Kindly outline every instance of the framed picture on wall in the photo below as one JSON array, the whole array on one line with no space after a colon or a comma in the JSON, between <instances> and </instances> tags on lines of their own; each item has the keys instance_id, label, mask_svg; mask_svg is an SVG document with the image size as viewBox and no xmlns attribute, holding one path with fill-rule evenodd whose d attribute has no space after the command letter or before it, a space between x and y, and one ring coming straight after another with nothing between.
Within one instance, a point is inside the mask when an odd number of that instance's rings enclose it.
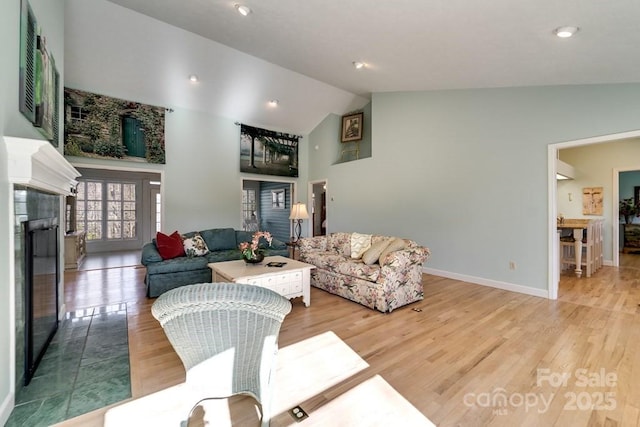
<instances>
[{"instance_id":1,"label":"framed picture on wall","mask_svg":"<svg viewBox=\"0 0 640 427\"><path fill-rule=\"evenodd\" d=\"M277 190L273 190L271 191L272 195L272 208L275 209L285 209L285 189L281 189Z\"/></svg>"},{"instance_id":2,"label":"framed picture on wall","mask_svg":"<svg viewBox=\"0 0 640 427\"><path fill-rule=\"evenodd\" d=\"M584 187L583 190L583 215L597 215L601 216L603 213L603 187Z\"/></svg>"},{"instance_id":3,"label":"framed picture on wall","mask_svg":"<svg viewBox=\"0 0 640 427\"><path fill-rule=\"evenodd\" d=\"M362 139L363 117L363 112L342 116L342 126L341 141L346 142L357 141Z\"/></svg>"}]
</instances>

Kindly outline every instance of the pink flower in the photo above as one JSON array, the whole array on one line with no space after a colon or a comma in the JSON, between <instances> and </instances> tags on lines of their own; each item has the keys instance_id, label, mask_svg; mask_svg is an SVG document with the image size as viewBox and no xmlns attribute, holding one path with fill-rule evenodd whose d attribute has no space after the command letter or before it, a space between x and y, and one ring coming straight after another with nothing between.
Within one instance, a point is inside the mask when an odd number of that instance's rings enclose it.
<instances>
[{"instance_id":1,"label":"pink flower","mask_svg":"<svg viewBox=\"0 0 640 427\"><path fill-rule=\"evenodd\" d=\"M250 259L256 256L256 252L255 251L259 249L259 242L261 237L265 238L270 246L271 246L273 238L269 232L262 231L258 231L253 234L253 237L251 243L247 242L243 242L239 244L239 248L245 257Z\"/></svg>"}]
</instances>

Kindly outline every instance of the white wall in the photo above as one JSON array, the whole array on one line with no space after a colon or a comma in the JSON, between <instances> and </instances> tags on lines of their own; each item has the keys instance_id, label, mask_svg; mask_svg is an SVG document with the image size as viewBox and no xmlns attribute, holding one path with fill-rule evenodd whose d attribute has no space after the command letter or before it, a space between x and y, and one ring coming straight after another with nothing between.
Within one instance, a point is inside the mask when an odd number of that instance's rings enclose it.
<instances>
[{"instance_id":1,"label":"white wall","mask_svg":"<svg viewBox=\"0 0 640 427\"><path fill-rule=\"evenodd\" d=\"M475 280L515 285L536 294L545 294L548 284L548 261L547 144L640 129L640 84L569 86L374 94L372 102L373 128L373 158L331 166L325 154L314 156L309 179L329 178L329 208L332 231L355 231L399 235L412 238L432 249L432 257L425 266ZM310 134L311 145L322 145L335 123L329 118ZM509 270L509 261L515 261L517 269Z\"/></svg>"},{"instance_id":2,"label":"white wall","mask_svg":"<svg viewBox=\"0 0 640 427\"><path fill-rule=\"evenodd\" d=\"M168 232L176 230L183 232L215 227L241 228L241 177L264 180L264 175L243 174L239 172L240 127L234 123L243 119L239 117L226 117L203 110L183 108L175 105L196 104L194 91L207 90L218 83L203 81L194 86L188 82L189 64L208 65L224 76L243 70L228 70L224 61L233 61L234 53L228 48L102 0L66 0L66 12L70 25L66 27L65 40L67 76L65 86L128 100L172 107L175 111L166 114L165 127L166 165L141 165L130 162L86 160L82 158L69 158L72 163L97 164L101 167L138 168L152 169L163 173L163 229ZM208 101L212 104L246 104L246 90L251 90L255 82L246 81L243 87L226 87L225 98L213 97ZM184 69L179 81L160 87L148 84L155 78L171 74L177 69ZM262 69L270 76L277 71L273 65L249 56L249 66ZM287 75L278 77L277 85L290 80L293 85L300 85L300 79L311 80L281 69ZM308 157L307 139L303 136L299 153L299 164L306 165ZM300 199L306 199L307 187L303 185L298 187ZM299 182L306 182L306 168L301 168ZM271 130L294 133L293 129L283 129L275 127ZM165 67L167 58L171 59L171 71ZM339 97L346 93L335 89ZM273 112L274 117L280 117L278 112Z\"/></svg>"},{"instance_id":3,"label":"white wall","mask_svg":"<svg viewBox=\"0 0 640 427\"><path fill-rule=\"evenodd\" d=\"M166 232L198 230L215 227L226 227L241 228L241 187L239 167L240 143L240 128L231 120L193 111L177 110L167 115L166 126L166 182L164 188L164 203L166 219L164 226Z\"/></svg>"},{"instance_id":4,"label":"white wall","mask_svg":"<svg viewBox=\"0 0 640 427\"><path fill-rule=\"evenodd\" d=\"M10 200L12 196L6 174L7 168L7 156L5 148L1 144L0 149L0 330L0 375L0 424L4 424L13 407L13 362L11 358L11 350L14 346L13 337L13 314L12 310L13 298L13 254L10 247L13 231L11 227L13 223ZM2 135L42 139L41 135L20 113L18 107L18 93L20 1L3 1L0 6L0 39L2 43L0 50L0 121L0 130ZM31 6L43 33L47 38L47 45L56 61L56 65L62 80L64 76L64 52L63 43L64 9L63 0L30 0Z\"/></svg>"}]
</instances>

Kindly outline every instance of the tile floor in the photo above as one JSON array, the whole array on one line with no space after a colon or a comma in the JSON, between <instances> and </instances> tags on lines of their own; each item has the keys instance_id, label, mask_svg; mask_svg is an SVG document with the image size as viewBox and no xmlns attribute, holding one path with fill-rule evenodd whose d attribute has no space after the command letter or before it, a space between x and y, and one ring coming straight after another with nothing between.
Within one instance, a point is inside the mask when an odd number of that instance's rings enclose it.
<instances>
[{"instance_id":1,"label":"tile floor","mask_svg":"<svg viewBox=\"0 0 640 427\"><path fill-rule=\"evenodd\" d=\"M29 385L20 389L16 397L16 405L8 421L6 426L47 426L131 397L126 303L93 308L67 313L36 371L35 375Z\"/></svg>"}]
</instances>

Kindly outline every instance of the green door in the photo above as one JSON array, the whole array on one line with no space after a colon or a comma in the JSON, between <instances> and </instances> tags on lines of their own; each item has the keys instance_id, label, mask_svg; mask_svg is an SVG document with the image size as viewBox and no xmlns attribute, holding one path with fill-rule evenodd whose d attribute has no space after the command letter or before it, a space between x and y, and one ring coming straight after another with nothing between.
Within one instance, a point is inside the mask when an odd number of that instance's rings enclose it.
<instances>
[{"instance_id":1,"label":"green door","mask_svg":"<svg viewBox=\"0 0 640 427\"><path fill-rule=\"evenodd\" d=\"M136 118L128 116L123 117L123 130L124 144L127 150L128 156L140 157L145 158L145 143L144 130L140 122Z\"/></svg>"}]
</instances>

